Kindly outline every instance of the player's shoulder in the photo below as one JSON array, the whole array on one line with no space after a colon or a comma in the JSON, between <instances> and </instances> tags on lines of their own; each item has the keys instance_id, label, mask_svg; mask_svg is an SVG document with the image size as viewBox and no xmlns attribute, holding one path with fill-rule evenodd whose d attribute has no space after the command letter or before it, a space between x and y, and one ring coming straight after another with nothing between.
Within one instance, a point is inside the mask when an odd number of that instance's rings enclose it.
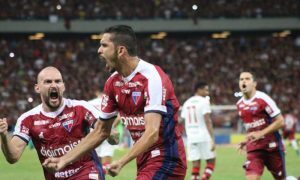
<instances>
[{"instance_id":1,"label":"player's shoulder","mask_svg":"<svg viewBox=\"0 0 300 180\"><path fill-rule=\"evenodd\" d=\"M258 99L262 100L266 102L272 101L272 98L267 94L261 91L256 91L256 92L255 96L257 100Z\"/></svg>"},{"instance_id":2,"label":"player's shoulder","mask_svg":"<svg viewBox=\"0 0 300 180\"><path fill-rule=\"evenodd\" d=\"M22 114L18 119L18 121L22 121L30 117L34 116L39 115L42 110L42 104L41 104L37 106Z\"/></svg>"},{"instance_id":3,"label":"player's shoulder","mask_svg":"<svg viewBox=\"0 0 300 180\"><path fill-rule=\"evenodd\" d=\"M92 105L87 101L83 100L71 99L64 99L66 106L69 107L81 106L83 107Z\"/></svg>"}]
</instances>

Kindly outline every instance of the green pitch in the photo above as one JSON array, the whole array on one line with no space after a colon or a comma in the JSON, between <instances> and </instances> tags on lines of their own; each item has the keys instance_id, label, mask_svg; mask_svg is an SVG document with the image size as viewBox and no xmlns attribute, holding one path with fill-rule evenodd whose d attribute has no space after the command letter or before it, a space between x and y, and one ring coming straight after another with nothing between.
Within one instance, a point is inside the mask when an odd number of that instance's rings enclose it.
<instances>
[{"instance_id":1,"label":"green pitch","mask_svg":"<svg viewBox=\"0 0 300 180\"><path fill-rule=\"evenodd\" d=\"M0 154L0 179L17 180L42 180L43 176L42 169L39 163L35 150L31 150L27 149L23 154L19 162L13 165L8 164L4 158L2 152ZM217 146L217 162L215 171L212 179L227 180L237 180L244 179L244 172L241 167L244 161L244 156L237 153L235 147L229 146ZM296 154L291 147L287 147L286 161L287 173L288 175L292 175L297 177L300 176L299 166L300 162L300 157L297 157ZM118 176L114 178L107 176L106 179L110 180L114 179L131 180L135 179L136 169L135 165L135 161L133 161L123 168L121 172ZM116 159L124 154L128 150L117 150L115 154ZM273 179L269 173L266 169L262 179L265 180ZM189 180L190 178L190 163L188 163L189 167L186 179ZM201 169L203 170L204 165L203 163Z\"/></svg>"}]
</instances>

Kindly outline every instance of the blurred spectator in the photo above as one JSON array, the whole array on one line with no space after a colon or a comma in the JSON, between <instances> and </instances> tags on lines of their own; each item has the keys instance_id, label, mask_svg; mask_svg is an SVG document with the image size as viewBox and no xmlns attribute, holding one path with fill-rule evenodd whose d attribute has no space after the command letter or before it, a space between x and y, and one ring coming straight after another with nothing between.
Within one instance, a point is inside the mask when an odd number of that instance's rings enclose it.
<instances>
[{"instance_id":1,"label":"blurred spectator","mask_svg":"<svg viewBox=\"0 0 300 180\"><path fill-rule=\"evenodd\" d=\"M299 17L300 7L299 0L263 0L206 0L148 0L146 6L144 1L132 0L114 0L113 2L108 0L89 0L85 1L79 0L38 0L10 0L8 1L0 1L0 20L47 20L51 17L57 16L62 20L66 18L66 13L68 14L67 19L86 19L115 19L119 20L124 19L182 19L193 18L196 22L195 18L251 18L274 17ZM198 6L197 10L192 9L193 4Z\"/></svg>"}]
</instances>

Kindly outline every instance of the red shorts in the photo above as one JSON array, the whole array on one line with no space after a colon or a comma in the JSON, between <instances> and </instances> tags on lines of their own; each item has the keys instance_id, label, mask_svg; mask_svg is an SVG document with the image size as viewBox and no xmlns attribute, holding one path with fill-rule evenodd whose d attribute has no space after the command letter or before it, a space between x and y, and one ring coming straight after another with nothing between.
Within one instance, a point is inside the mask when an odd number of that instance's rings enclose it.
<instances>
[{"instance_id":1,"label":"red shorts","mask_svg":"<svg viewBox=\"0 0 300 180\"><path fill-rule=\"evenodd\" d=\"M136 180L151 180L153 179L156 172L157 171L150 171L148 172L138 172L138 174L136 178ZM165 175L165 174L159 179L164 180L164 179L173 180L184 180L185 176L184 176L176 175L178 176L172 175L173 176L169 175Z\"/></svg>"},{"instance_id":2,"label":"red shorts","mask_svg":"<svg viewBox=\"0 0 300 180\"><path fill-rule=\"evenodd\" d=\"M292 140L295 139L295 132L293 131L284 131L283 134L283 138L286 139Z\"/></svg>"},{"instance_id":3,"label":"red shorts","mask_svg":"<svg viewBox=\"0 0 300 180\"><path fill-rule=\"evenodd\" d=\"M286 176L285 165L284 152L282 151L271 151L271 152L263 150L255 150L257 151L252 151L247 153L247 160L244 165L243 167L246 171L246 175L257 175L261 176L263 174L264 166L268 167L267 168L271 173L275 179L284 179Z\"/></svg>"}]
</instances>

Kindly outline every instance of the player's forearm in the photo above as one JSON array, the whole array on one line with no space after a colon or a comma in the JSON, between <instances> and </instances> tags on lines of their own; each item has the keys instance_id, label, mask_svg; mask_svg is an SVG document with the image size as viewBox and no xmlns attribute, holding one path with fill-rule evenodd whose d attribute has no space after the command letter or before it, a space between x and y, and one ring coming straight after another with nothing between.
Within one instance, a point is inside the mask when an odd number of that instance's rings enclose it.
<instances>
[{"instance_id":1,"label":"player's forearm","mask_svg":"<svg viewBox=\"0 0 300 180\"><path fill-rule=\"evenodd\" d=\"M262 130L262 134L263 136L267 134L269 134L282 128L283 126L284 128L284 120L282 116L283 115L279 115L274 119L273 124L272 122L269 126Z\"/></svg>"},{"instance_id":2,"label":"player's forearm","mask_svg":"<svg viewBox=\"0 0 300 180\"><path fill-rule=\"evenodd\" d=\"M151 147L158 140L159 136L159 132L155 130L151 131L150 130L146 132L142 135L142 136L133 146L127 154L123 156L123 157L120 161L123 167L125 165L132 160L142 153L143 153Z\"/></svg>"},{"instance_id":3,"label":"player's forearm","mask_svg":"<svg viewBox=\"0 0 300 180\"><path fill-rule=\"evenodd\" d=\"M94 130L85 137L74 149L70 151L65 155L62 158L66 165L70 164L74 162L84 155L88 153L92 150L94 149L102 143L109 135L109 133L106 133L104 132L100 134L95 130Z\"/></svg>"},{"instance_id":4,"label":"player's forearm","mask_svg":"<svg viewBox=\"0 0 300 180\"><path fill-rule=\"evenodd\" d=\"M212 121L210 117L210 114L206 114L208 115L205 115L205 121L207 129L213 141L214 141L214 137L213 126Z\"/></svg>"},{"instance_id":5,"label":"player's forearm","mask_svg":"<svg viewBox=\"0 0 300 180\"><path fill-rule=\"evenodd\" d=\"M9 141L11 141L11 137L6 133L7 134L2 134L1 137L1 148L5 157L8 163L12 164L18 161L19 158L17 152L15 150L14 145Z\"/></svg>"}]
</instances>

